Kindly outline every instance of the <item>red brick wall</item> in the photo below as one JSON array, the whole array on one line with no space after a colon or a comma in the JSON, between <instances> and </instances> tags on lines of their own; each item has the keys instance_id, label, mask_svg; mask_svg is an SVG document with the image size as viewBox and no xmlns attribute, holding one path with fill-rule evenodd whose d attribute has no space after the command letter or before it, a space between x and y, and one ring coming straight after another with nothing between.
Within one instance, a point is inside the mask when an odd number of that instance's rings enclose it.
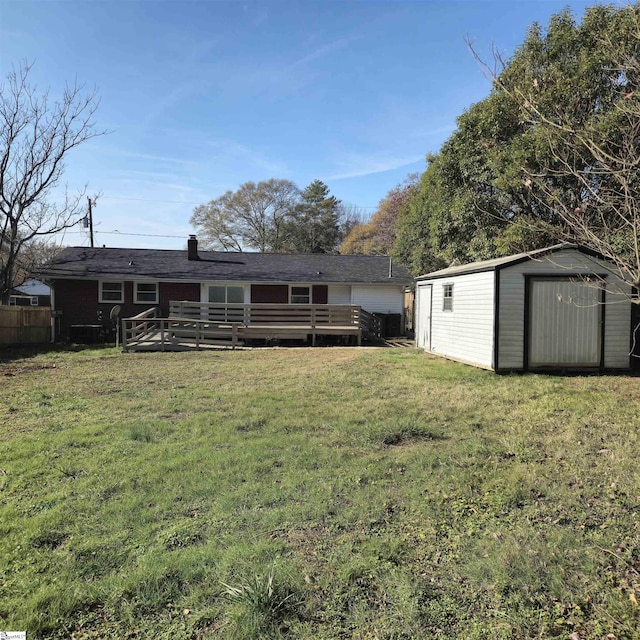
<instances>
[{"instance_id":1,"label":"red brick wall","mask_svg":"<svg viewBox=\"0 0 640 640\"><path fill-rule=\"evenodd\" d=\"M57 321L58 325L56 340L68 340L71 325L86 325L99 324L110 325L109 314L116 303L98 303L98 280L58 280L53 282L53 286L55 293L55 310L63 313ZM132 317L153 306L160 306L160 316L168 316L169 300L179 300L200 301L200 283L159 283L159 305L154 305L149 303L133 304L133 282L127 280L124 284L124 303L120 304L121 308L120 318ZM99 318L98 312L102 312L102 322Z\"/></svg>"},{"instance_id":2,"label":"red brick wall","mask_svg":"<svg viewBox=\"0 0 640 640\"><path fill-rule=\"evenodd\" d=\"M251 285L251 303L288 304L289 300L289 285ZM328 289L327 285L314 285L312 288L312 304L327 304L328 300Z\"/></svg>"},{"instance_id":3,"label":"red brick wall","mask_svg":"<svg viewBox=\"0 0 640 640\"><path fill-rule=\"evenodd\" d=\"M328 285L313 285L312 292L312 300L313 304L328 304Z\"/></svg>"},{"instance_id":4,"label":"red brick wall","mask_svg":"<svg viewBox=\"0 0 640 640\"><path fill-rule=\"evenodd\" d=\"M289 302L289 290L288 285L251 285L251 303L286 304Z\"/></svg>"},{"instance_id":5,"label":"red brick wall","mask_svg":"<svg viewBox=\"0 0 640 640\"><path fill-rule=\"evenodd\" d=\"M159 306L161 311L161 315L165 317L168 316L169 308L169 302L173 300L178 301L189 301L200 302L200 283L165 283L159 284Z\"/></svg>"}]
</instances>

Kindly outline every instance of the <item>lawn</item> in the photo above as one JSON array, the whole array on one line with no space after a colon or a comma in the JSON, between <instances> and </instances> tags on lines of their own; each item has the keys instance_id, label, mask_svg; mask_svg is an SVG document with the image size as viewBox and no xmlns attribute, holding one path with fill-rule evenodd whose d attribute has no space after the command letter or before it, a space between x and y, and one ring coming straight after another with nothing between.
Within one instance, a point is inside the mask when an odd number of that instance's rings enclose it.
<instances>
[{"instance_id":1,"label":"lawn","mask_svg":"<svg viewBox=\"0 0 640 640\"><path fill-rule=\"evenodd\" d=\"M624 640L640 637L640 377L502 376L434 358L410 349L309 348L187 353L123 354L111 348L0 355L0 630L26 630L29 638L163 638L475 639L553 638Z\"/></svg>"}]
</instances>

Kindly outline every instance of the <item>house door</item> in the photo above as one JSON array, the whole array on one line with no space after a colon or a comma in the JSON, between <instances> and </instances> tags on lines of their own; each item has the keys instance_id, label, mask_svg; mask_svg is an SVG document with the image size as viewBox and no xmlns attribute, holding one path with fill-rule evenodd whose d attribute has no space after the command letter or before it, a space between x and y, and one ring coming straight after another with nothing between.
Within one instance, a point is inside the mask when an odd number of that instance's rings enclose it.
<instances>
[{"instance_id":1,"label":"house door","mask_svg":"<svg viewBox=\"0 0 640 640\"><path fill-rule=\"evenodd\" d=\"M558 367L599 367L601 363L601 353L602 327L604 307L602 298L603 290L595 285L575 280L557 278L535 279L531 278L529 293L528 352L528 367L533 368Z\"/></svg>"},{"instance_id":2,"label":"house door","mask_svg":"<svg viewBox=\"0 0 640 640\"><path fill-rule=\"evenodd\" d=\"M431 320L432 298L432 285L417 286L417 299L416 303L417 319L415 331L416 341L416 346L427 350L431 350Z\"/></svg>"}]
</instances>

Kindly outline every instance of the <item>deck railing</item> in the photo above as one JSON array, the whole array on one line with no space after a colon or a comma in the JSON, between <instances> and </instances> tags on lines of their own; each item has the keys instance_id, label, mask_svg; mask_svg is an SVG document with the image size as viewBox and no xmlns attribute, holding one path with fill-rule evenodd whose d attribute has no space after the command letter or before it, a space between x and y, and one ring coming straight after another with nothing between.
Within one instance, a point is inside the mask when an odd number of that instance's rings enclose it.
<instances>
[{"instance_id":1,"label":"deck railing","mask_svg":"<svg viewBox=\"0 0 640 640\"><path fill-rule=\"evenodd\" d=\"M158 310L155 306L142 312L131 318L122 319L122 342L123 350L127 351L127 344L138 343L151 335L155 335L158 325Z\"/></svg>"},{"instance_id":2,"label":"deck railing","mask_svg":"<svg viewBox=\"0 0 640 640\"><path fill-rule=\"evenodd\" d=\"M380 319L355 305L296 305L274 304L221 304L180 301L170 301L169 318L157 318L157 309L153 308L122 321L123 349L147 349L197 348L208 345L227 345L233 348L250 340L310 339L315 346L317 336L328 335L354 337L360 345L363 337L380 337Z\"/></svg>"},{"instance_id":3,"label":"deck railing","mask_svg":"<svg viewBox=\"0 0 640 640\"><path fill-rule=\"evenodd\" d=\"M361 310L359 306L349 305L257 304L224 304L183 301L171 301L170 305L169 318L187 318L221 323L230 322L237 322L245 325L256 324L270 324L303 325L313 328L331 325L359 327Z\"/></svg>"}]
</instances>

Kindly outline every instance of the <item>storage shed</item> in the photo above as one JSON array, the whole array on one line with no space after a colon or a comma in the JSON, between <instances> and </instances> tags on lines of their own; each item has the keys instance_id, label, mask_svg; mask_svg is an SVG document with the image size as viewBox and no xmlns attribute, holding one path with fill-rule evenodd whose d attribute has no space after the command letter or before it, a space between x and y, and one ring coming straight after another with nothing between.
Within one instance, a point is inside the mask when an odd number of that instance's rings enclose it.
<instances>
[{"instance_id":1,"label":"storage shed","mask_svg":"<svg viewBox=\"0 0 640 640\"><path fill-rule=\"evenodd\" d=\"M432 353L498 372L541 370L630 370L631 332L631 286L617 276L610 263L584 247L568 244L561 244L544 249L445 269L416 278L416 346Z\"/></svg>"}]
</instances>

